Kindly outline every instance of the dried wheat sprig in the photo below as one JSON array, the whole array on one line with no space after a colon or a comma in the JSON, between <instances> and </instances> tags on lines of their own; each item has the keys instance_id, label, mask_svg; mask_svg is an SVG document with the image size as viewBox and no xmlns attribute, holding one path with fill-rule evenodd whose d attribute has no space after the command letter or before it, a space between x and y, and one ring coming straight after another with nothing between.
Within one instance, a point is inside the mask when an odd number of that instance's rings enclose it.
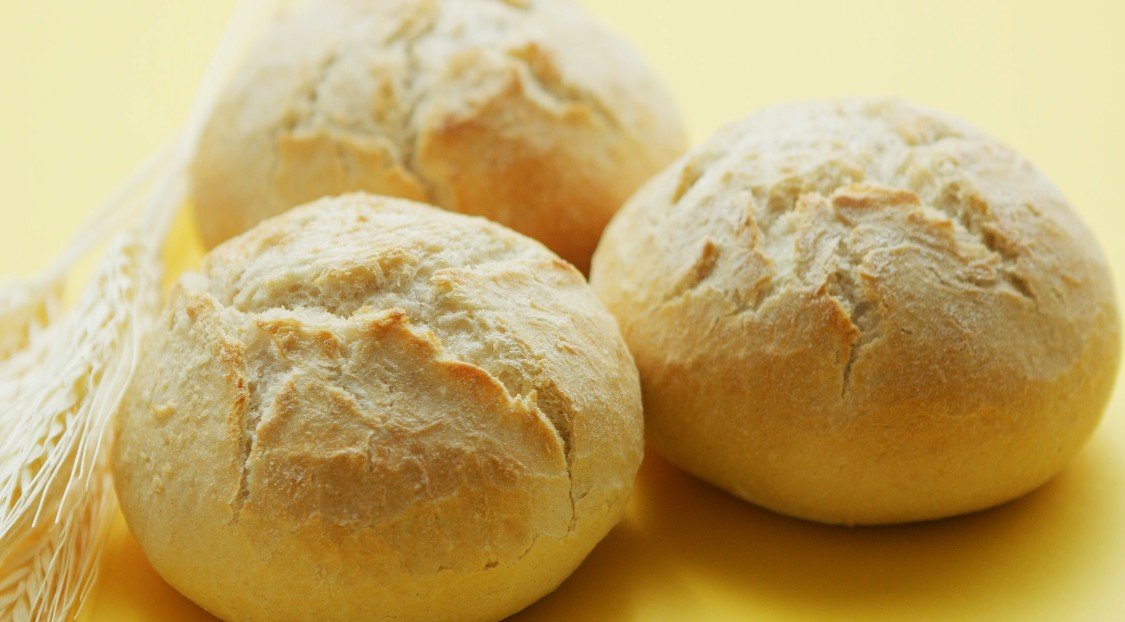
<instances>
[{"instance_id":1,"label":"dried wheat sprig","mask_svg":"<svg viewBox=\"0 0 1125 622\"><path fill-rule=\"evenodd\" d=\"M241 1L208 70L184 131L164 153L159 153L130 180L83 229L80 237L43 274L24 282L9 283L0 290L0 429L5 433L0 440L0 620L62 620L76 612L94 580L100 550L114 507L106 456L107 427L135 368L141 335L155 316L160 280L159 256L174 214L183 201L186 164L226 72L251 31L263 22L269 2ZM117 235L73 308L61 312L61 286L76 262L129 220L139 217L139 224Z\"/></svg>"},{"instance_id":2,"label":"dried wheat sprig","mask_svg":"<svg viewBox=\"0 0 1125 622\"><path fill-rule=\"evenodd\" d=\"M93 574L96 558L92 555L108 521L110 500L104 452L89 451L89 444L99 443L135 359L137 338L133 316L152 313L142 307L155 307L154 295L146 295L141 286L156 277L143 273L145 245L127 233L117 239L74 308L87 312L81 316L72 312L33 337L33 345L74 343L74 348L55 347L44 352L45 358L31 369L8 412L6 428L20 431L0 442L4 470L0 472L0 497L9 501L0 516L0 587L0 603L8 602L7 609L0 605L0 619L59 619L80 599Z\"/></svg>"}]
</instances>

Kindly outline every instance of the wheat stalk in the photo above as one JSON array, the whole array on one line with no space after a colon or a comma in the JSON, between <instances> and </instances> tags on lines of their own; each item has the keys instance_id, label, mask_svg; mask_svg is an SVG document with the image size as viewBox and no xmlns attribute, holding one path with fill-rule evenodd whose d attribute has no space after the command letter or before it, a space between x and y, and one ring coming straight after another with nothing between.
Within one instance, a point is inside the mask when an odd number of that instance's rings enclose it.
<instances>
[{"instance_id":1,"label":"wheat stalk","mask_svg":"<svg viewBox=\"0 0 1125 622\"><path fill-rule=\"evenodd\" d=\"M254 28L265 20L267 1L239 2L194 102L183 132L139 169L83 228L80 236L41 274L26 281L11 281L0 287L0 405L0 430L5 431L0 441L0 620L63 620L76 613L95 580L100 551L115 508L105 449L108 426L134 371L141 337L156 315L161 277L160 256L172 219L185 198L185 169L225 74ZM112 235L112 242L72 309L64 309L61 292L76 263ZM121 231L128 221L140 221Z\"/></svg>"}]
</instances>

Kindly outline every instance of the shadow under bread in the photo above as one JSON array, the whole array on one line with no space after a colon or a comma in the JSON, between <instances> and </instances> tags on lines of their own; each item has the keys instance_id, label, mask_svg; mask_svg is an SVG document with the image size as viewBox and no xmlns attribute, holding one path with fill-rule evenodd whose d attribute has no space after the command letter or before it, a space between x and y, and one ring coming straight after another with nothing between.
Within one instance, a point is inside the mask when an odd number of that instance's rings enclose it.
<instances>
[{"instance_id":1,"label":"shadow under bread","mask_svg":"<svg viewBox=\"0 0 1125 622\"><path fill-rule=\"evenodd\" d=\"M650 450L642 467L632 514L645 538L640 544L648 555L691 576L697 575L723 594L723 600L751 611L781 610L796 619L876 619L893 611L915 611L920 618L947 619L967 613L987 619L1009 618L1022 610L1051 618L1051 607L1060 607L1057 616L1067 617L1067 604L1080 603L1090 577L1113 576L1104 566L1121 562L1103 554L1125 537L1125 508L1114 495L1125 486L1125 466L1108 441L1093 440L1068 469L1033 493L988 511L936 521L894 526L849 528L823 525L778 515L740 500L687 475ZM644 589L658 592L663 587L649 583Z\"/></svg>"},{"instance_id":2,"label":"shadow under bread","mask_svg":"<svg viewBox=\"0 0 1125 622\"><path fill-rule=\"evenodd\" d=\"M961 615L1016 617L1020 610L1065 617L1068 611L1048 609L1082 601L1084 583L1089 577L1112 576L1102 565L1121 563L1102 554L1124 537L1125 507L1115 500L1114 492L1125 488L1125 465L1108 443L1094 440L1063 473L1032 494L991 510L939 521L896 526L853 528L828 526L785 517L763 510L686 475L650 449L641 470L627 516L558 590L510 619L522 622L575 620L714 619L715 591L732 611L785 612L794 618L873 619L910 609L921 619L944 619ZM163 582L147 562L121 520L117 520L104 562L102 587L92 598L129 619L207 622L215 620ZM701 584L710 591L705 599L699 593Z\"/></svg>"}]
</instances>

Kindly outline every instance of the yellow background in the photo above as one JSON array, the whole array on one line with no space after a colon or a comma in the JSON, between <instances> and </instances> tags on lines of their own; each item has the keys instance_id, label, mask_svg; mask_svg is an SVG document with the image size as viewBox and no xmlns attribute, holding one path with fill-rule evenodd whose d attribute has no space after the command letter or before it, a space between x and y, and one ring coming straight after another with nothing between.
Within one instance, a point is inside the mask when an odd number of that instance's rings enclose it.
<instances>
[{"instance_id":1,"label":"yellow background","mask_svg":"<svg viewBox=\"0 0 1125 622\"><path fill-rule=\"evenodd\" d=\"M931 524L856 530L820 526L771 515L691 480L650 454L626 519L558 591L516 618L524 622L558 620L841 620L896 619L1125 620L1125 390L1121 386L1097 435L1069 470L1029 497L985 513ZM827 96L894 94L958 114L1001 137L1035 161L1063 189L1098 235L1116 271L1119 292L1125 288L1125 35L1125 2L1003 2L659 0L589 0L590 9L645 51L674 88L697 142L721 123L773 102ZM46 263L99 201L181 122L233 1L157 2L150 0L0 0L0 274L27 274ZM103 578L84 614L89 621L210 620L157 578L119 522L104 561ZM181 218L180 249L190 234Z\"/></svg>"}]
</instances>

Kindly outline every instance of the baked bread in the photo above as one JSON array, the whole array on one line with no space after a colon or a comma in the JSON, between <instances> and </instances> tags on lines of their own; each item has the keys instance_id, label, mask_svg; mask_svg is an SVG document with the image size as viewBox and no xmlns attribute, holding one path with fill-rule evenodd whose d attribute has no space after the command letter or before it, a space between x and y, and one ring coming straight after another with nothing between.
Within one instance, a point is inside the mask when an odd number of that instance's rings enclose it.
<instances>
[{"instance_id":1,"label":"baked bread","mask_svg":"<svg viewBox=\"0 0 1125 622\"><path fill-rule=\"evenodd\" d=\"M1013 151L959 120L897 101L844 101L787 105L768 109L727 127L651 181L630 200L608 228L593 260L592 286L618 319L641 372L648 436L654 448L691 473L769 509L826 523L877 524L931 519L987 508L1029 492L1061 470L1095 428L1111 391L1119 355L1119 327L1109 271L1094 239L1050 181Z\"/></svg>"},{"instance_id":2,"label":"baked bread","mask_svg":"<svg viewBox=\"0 0 1125 622\"><path fill-rule=\"evenodd\" d=\"M606 221L641 183L670 163L685 147L684 129L669 92L641 57L623 40L604 29L571 0L322 0L300 4L273 25L225 90L204 132L192 170L192 192L200 233L209 247L291 207L324 196L359 190L429 202L454 211L485 216L537 239L584 271Z\"/></svg>"},{"instance_id":3,"label":"baked bread","mask_svg":"<svg viewBox=\"0 0 1125 622\"><path fill-rule=\"evenodd\" d=\"M616 326L577 271L535 242L489 222L395 199L351 195L317 202L266 222L210 252L200 271L182 276L156 329L146 340L140 364L116 421L113 463L117 491L128 525L156 570L181 592L224 620L496 620L519 610L555 588L621 517L642 455L641 402L637 372Z\"/></svg>"}]
</instances>

